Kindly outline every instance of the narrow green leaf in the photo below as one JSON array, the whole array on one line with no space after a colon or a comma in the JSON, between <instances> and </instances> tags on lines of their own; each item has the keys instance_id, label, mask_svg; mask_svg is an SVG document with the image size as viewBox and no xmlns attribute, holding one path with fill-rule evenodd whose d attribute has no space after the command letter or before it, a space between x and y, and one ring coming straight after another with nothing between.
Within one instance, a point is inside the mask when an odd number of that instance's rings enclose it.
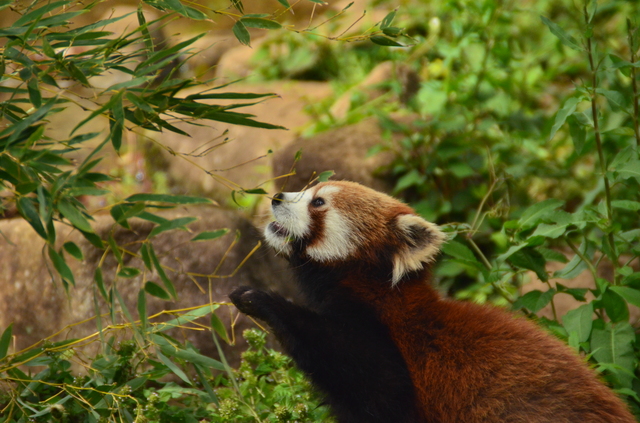
<instances>
[{"instance_id":1,"label":"narrow green leaf","mask_svg":"<svg viewBox=\"0 0 640 423\"><path fill-rule=\"evenodd\" d=\"M18 212L22 215L25 219L43 239L47 240L47 234L41 220L39 215L31 199L27 197L20 197L16 204Z\"/></svg>"},{"instance_id":2,"label":"narrow green leaf","mask_svg":"<svg viewBox=\"0 0 640 423\"><path fill-rule=\"evenodd\" d=\"M287 0L277 0L279 3L288 9L291 7ZM234 1L239 1L237 0L236 0ZM235 0L231 0L233 1Z\"/></svg>"},{"instance_id":3,"label":"narrow green leaf","mask_svg":"<svg viewBox=\"0 0 640 423\"><path fill-rule=\"evenodd\" d=\"M168 8L184 16L192 19L201 20L208 19L207 15L200 11L192 7L186 6L182 4L179 0L164 0L164 5L168 6Z\"/></svg>"},{"instance_id":4,"label":"narrow green leaf","mask_svg":"<svg viewBox=\"0 0 640 423\"><path fill-rule=\"evenodd\" d=\"M4 359L7 356L8 350L12 340L12 331L13 323L11 323L2 334L0 337L0 360Z\"/></svg>"},{"instance_id":5,"label":"narrow green leaf","mask_svg":"<svg viewBox=\"0 0 640 423\"><path fill-rule=\"evenodd\" d=\"M93 119L97 116L104 113L108 110L112 108L116 102L121 102L123 93L122 91L115 94L117 95L112 96L110 100L102 106L94 111L86 118L77 124L71 132L70 135L72 135L81 127L88 122Z\"/></svg>"},{"instance_id":6,"label":"narrow green leaf","mask_svg":"<svg viewBox=\"0 0 640 423\"><path fill-rule=\"evenodd\" d=\"M170 343L162 336L158 334L154 334L150 336L154 342L160 347L162 352L168 356L175 357L197 364L206 368L212 368L218 370L226 370L220 361L202 355L191 349L183 349Z\"/></svg>"},{"instance_id":7,"label":"narrow green leaf","mask_svg":"<svg viewBox=\"0 0 640 423\"><path fill-rule=\"evenodd\" d=\"M148 236L149 239L163 232L178 229L186 229L185 226L199 219L195 217L183 217L181 218L177 218L164 223L154 228L153 229Z\"/></svg>"},{"instance_id":8,"label":"narrow green leaf","mask_svg":"<svg viewBox=\"0 0 640 423\"><path fill-rule=\"evenodd\" d=\"M122 144L122 137L124 130L124 111L122 99L122 91L115 98L110 110L110 132L112 144L117 153L119 152Z\"/></svg>"},{"instance_id":9,"label":"narrow green leaf","mask_svg":"<svg viewBox=\"0 0 640 423\"><path fill-rule=\"evenodd\" d=\"M138 315L141 322L142 330L146 330L148 323L145 289L141 289L138 294L138 298L137 305Z\"/></svg>"},{"instance_id":10,"label":"narrow green leaf","mask_svg":"<svg viewBox=\"0 0 640 423\"><path fill-rule=\"evenodd\" d=\"M97 267L94 273L94 281L95 281L99 291L103 298L106 302L109 302L107 292L104 285L102 270L100 267Z\"/></svg>"},{"instance_id":11,"label":"narrow green leaf","mask_svg":"<svg viewBox=\"0 0 640 423\"><path fill-rule=\"evenodd\" d=\"M203 373L203 367L196 364L194 368L202 385L204 386L205 390L209 396L209 400L214 404L219 405L219 401L210 384L207 377Z\"/></svg>"},{"instance_id":12,"label":"narrow green leaf","mask_svg":"<svg viewBox=\"0 0 640 423\"><path fill-rule=\"evenodd\" d=\"M142 272L138 269L133 267L124 267L120 269L120 270L117 274L118 277L128 278L132 278L137 276Z\"/></svg>"},{"instance_id":13,"label":"narrow green leaf","mask_svg":"<svg viewBox=\"0 0 640 423\"><path fill-rule=\"evenodd\" d=\"M277 97L277 94L273 93L266 93L262 94L252 93L243 93L225 92L220 93L200 93L189 95L184 99L189 100L212 99L227 99L231 100L240 99L255 99L269 97Z\"/></svg>"},{"instance_id":14,"label":"narrow green leaf","mask_svg":"<svg viewBox=\"0 0 640 423\"><path fill-rule=\"evenodd\" d=\"M38 80L35 78L31 78L27 84L28 94L29 92L29 98L32 104L37 108L41 107L42 103L42 97L39 89Z\"/></svg>"},{"instance_id":15,"label":"narrow green leaf","mask_svg":"<svg viewBox=\"0 0 640 423\"><path fill-rule=\"evenodd\" d=\"M160 361L164 364L177 376L190 386L192 383L185 373L174 363L160 352L161 351L156 351L156 355Z\"/></svg>"},{"instance_id":16,"label":"narrow green leaf","mask_svg":"<svg viewBox=\"0 0 640 423\"><path fill-rule=\"evenodd\" d=\"M67 67L67 69L72 77L73 78L79 82L84 86L86 87L90 87L89 81L82 71L73 63L75 62L65 62Z\"/></svg>"},{"instance_id":17,"label":"narrow green leaf","mask_svg":"<svg viewBox=\"0 0 640 423\"><path fill-rule=\"evenodd\" d=\"M149 75L147 76L143 76L131 79L131 80L115 84L105 89L104 92L113 91L117 91L121 89L126 88L135 87L146 83L151 80L155 78L155 75Z\"/></svg>"},{"instance_id":18,"label":"narrow green leaf","mask_svg":"<svg viewBox=\"0 0 640 423\"><path fill-rule=\"evenodd\" d=\"M234 35L242 45L250 46L250 35L244 24L239 19L232 28L232 31Z\"/></svg>"},{"instance_id":19,"label":"narrow green leaf","mask_svg":"<svg viewBox=\"0 0 640 423\"><path fill-rule=\"evenodd\" d=\"M145 283L144 290L151 295L156 297L167 301L171 300L171 296L161 287L153 282L149 281Z\"/></svg>"},{"instance_id":20,"label":"narrow green leaf","mask_svg":"<svg viewBox=\"0 0 640 423\"><path fill-rule=\"evenodd\" d=\"M153 248L152 244L147 244L150 258L153 265L161 279L167 290L173 299L177 299L177 293L173 284L167 276L158 259Z\"/></svg>"},{"instance_id":21,"label":"narrow green leaf","mask_svg":"<svg viewBox=\"0 0 640 423\"><path fill-rule=\"evenodd\" d=\"M149 248L147 242L143 243L140 249L140 255L146 268L149 270L152 270L152 266L148 248Z\"/></svg>"},{"instance_id":22,"label":"narrow green leaf","mask_svg":"<svg viewBox=\"0 0 640 423\"><path fill-rule=\"evenodd\" d=\"M547 18L543 16L540 17L542 21L561 42L564 45L573 49L582 52L586 50L583 47L579 45L575 38L566 33L562 28L555 23L551 21Z\"/></svg>"},{"instance_id":23,"label":"narrow green leaf","mask_svg":"<svg viewBox=\"0 0 640 423\"><path fill-rule=\"evenodd\" d=\"M6 143L11 144L15 141L31 126L45 117L57 102L57 97L53 97L48 99L44 105L39 108L26 118L21 120L17 123L9 126L0 133L0 137L11 134Z\"/></svg>"},{"instance_id":24,"label":"narrow green leaf","mask_svg":"<svg viewBox=\"0 0 640 423\"><path fill-rule=\"evenodd\" d=\"M71 270L68 266L63 256L57 252L49 245L48 250L49 256L56 270L63 279L68 282L75 286L75 282L73 274Z\"/></svg>"},{"instance_id":25,"label":"narrow green leaf","mask_svg":"<svg viewBox=\"0 0 640 423\"><path fill-rule=\"evenodd\" d=\"M229 123L237 125L244 126L268 129L287 129L284 127L254 120L249 117L252 115L223 111L211 111L201 116L201 118L215 121ZM191 116L191 114L183 113L186 115ZM182 113L180 110L175 111Z\"/></svg>"},{"instance_id":26,"label":"narrow green leaf","mask_svg":"<svg viewBox=\"0 0 640 423\"><path fill-rule=\"evenodd\" d=\"M377 35L370 37L370 40L374 43L382 46L399 47L405 47L405 46L385 36Z\"/></svg>"},{"instance_id":27,"label":"narrow green leaf","mask_svg":"<svg viewBox=\"0 0 640 423\"><path fill-rule=\"evenodd\" d=\"M215 331L225 342L230 343L230 341L226 328L224 324L215 313L211 313L211 317L210 322L211 322L211 326Z\"/></svg>"},{"instance_id":28,"label":"narrow green leaf","mask_svg":"<svg viewBox=\"0 0 640 423\"><path fill-rule=\"evenodd\" d=\"M282 27L280 23L272 20L259 18L248 18L244 17L239 20L245 25L243 26L247 27L262 29L279 29Z\"/></svg>"},{"instance_id":29,"label":"narrow green leaf","mask_svg":"<svg viewBox=\"0 0 640 423\"><path fill-rule=\"evenodd\" d=\"M199 233L198 235L191 239L192 242L210 240L219 238L225 235L229 232L229 228L218 229L220 230L211 231L207 231Z\"/></svg>"},{"instance_id":30,"label":"narrow green leaf","mask_svg":"<svg viewBox=\"0 0 640 423\"><path fill-rule=\"evenodd\" d=\"M380 28L384 29L385 28L389 27L393 21L396 15L398 9L396 8L385 16L385 17L380 23Z\"/></svg>"},{"instance_id":31,"label":"narrow green leaf","mask_svg":"<svg viewBox=\"0 0 640 423\"><path fill-rule=\"evenodd\" d=\"M142 98L138 96L131 92L127 92L126 94L126 98L130 101L139 109L145 112L150 114L154 114L155 112L151 106Z\"/></svg>"},{"instance_id":32,"label":"narrow green leaf","mask_svg":"<svg viewBox=\"0 0 640 423\"><path fill-rule=\"evenodd\" d=\"M69 241L64 243L63 247L65 251L78 260L81 261L84 259L83 254L81 250L74 242Z\"/></svg>"},{"instance_id":33,"label":"narrow green leaf","mask_svg":"<svg viewBox=\"0 0 640 423\"><path fill-rule=\"evenodd\" d=\"M116 222L122 226L127 229L131 229L128 223L127 219L137 216L145 210L146 206L144 203L128 204L116 204L111 208L110 213Z\"/></svg>"},{"instance_id":34,"label":"narrow green leaf","mask_svg":"<svg viewBox=\"0 0 640 423\"><path fill-rule=\"evenodd\" d=\"M154 50L155 50L152 37L149 31L148 27L144 13L142 9L142 4L138 4L137 17L139 25L143 38L148 55L153 54Z\"/></svg>"},{"instance_id":35,"label":"narrow green leaf","mask_svg":"<svg viewBox=\"0 0 640 423\"><path fill-rule=\"evenodd\" d=\"M137 202L141 201L146 202L156 202L172 204L214 204L213 200L203 197L202 197L162 194L148 194L145 193L141 194L135 194L125 199L126 202Z\"/></svg>"},{"instance_id":36,"label":"narrow green leaf","mask_svg":"<svg viewBox=\"0 0 640 423\"><path fill-rule=\"evenodd\" d=\"M24 26L33 22L41 18L46 14L58 8L70 3L70 1L59 1L51 3L27 13L22 16L13 23L11 27L17 27Z\"/></svg>"},{"instance_id":37,"label":"narrow green leaf","mask_svg":"<svg viewBox=\"0 0 640 423\"><path fill-rule=\"evenodd\" d=\"M107 241L110 248L114 256L118 262L121 267L124 267L124 265L121 252L112 234L110 234Z\"/></svg>"},{"instance_id":38,"label":"narrow green leaf","mask_svg":"<svg viewBox=\"0 0 640 423\"><path fill-rule=\"evenodd\" d=\"M73 204L66 199L63 198L58 201L57 207L61 214L70 221L73 226L85 232L94 232L88 220L78 208Z\"/></svg>"}]
</instances>

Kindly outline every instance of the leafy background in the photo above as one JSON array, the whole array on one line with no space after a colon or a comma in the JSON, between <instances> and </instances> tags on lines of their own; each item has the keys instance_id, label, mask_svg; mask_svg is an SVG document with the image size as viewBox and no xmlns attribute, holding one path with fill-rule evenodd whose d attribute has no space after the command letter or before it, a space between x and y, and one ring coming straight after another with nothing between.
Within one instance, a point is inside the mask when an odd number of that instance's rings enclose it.
<instances>
[{"instance_id":1,"label":"leafy background","mask_svg":"<svg viewBox=\"0 0 640 423\"><path fill-rule=\"evenodd\" d=\"M640 172L637 79L639 39L638 1L438 1L369 2L368 9L382 11L376 25L358 25L363 16L349 3L321 15L321 2L311 1L305 10L318 24L298 25L287 22L289 2L280 0L266 13L252 13L238 0L225 4L153 1L144 4L162 12L157 20L147 22L147 9L133 10L137 22L124 33L113 33L103 28L123 18L120 14L77 28L68 22L95 6L65 1L24 3L0 0L0 8L17 12L17 18L0 30L1 59L0 206L6 217L16 213L46 242L45 254L71 296L75 279L68 261L83 259L83 251L72 241L59 246L55 221L76 229L86 240L117 261L117 277L128 279L153 270L161 280L140 286L135 320L115 285L105 284L101 267L95 268L95 296L110 306L110 314L99 320L95 339L102 347L83 376L70 369L74 349L84 342L74 339L54 343L45 340L24 351L11 350L12 326L0 330L0 421L329 421L325 410L287 358L265 347L264 333L246 332L249 346L238 369L231 369L224 356L215 360L167 334L169 328L186 325L205 316L217 347L233 338L218 317L220 303L179 311L173 321L161 322L147 312L147 297L170 299L180 296L159 260L151 240L160 233L185 229L194 218L165 219L157 211L176 206L213 202L208 198L172 193L159 171L146 188L99 168L106 155L126 151L129 130L186 133L176 123L222 122L270 130L285 126L288 122L265 122L241 109L273 95L224 91L202 71L190 76L179 71L197 55L195 47L202 34L157 46L153 28L177 16L196 25L213 24L212 17L223 16L230 22L225 29L244 45L253 47L253 77L259 80L329 81L336 95L306 107L313 122L303 130L307 136L374 117L386 137L370 154L392 153L393 160L378 172L393 182L392 193L411 203L425 218L443 225L451 236L436 272L438 287L453 297L511 308L535 320L584 356L640 416L637 327L640 303ZM143 262L136 268L123 258L132 253L111 237L95 233L93 218L99 207L108 211L115 224L127 228L135 217L156 225L135 254ZM387 61L416 75L419 82L409 96L398 79L382 82L386 94L372 99L359 85L378 64ZM50 136L51 119L73 103L92 112L63 137ZM229 188L230 204L244 196L258 205L267 186L243 187L218 175L211 176ZM121 79L97 90L95 77L117 74ZM84 131L96 119L107 119L107 133ZM225 234L214 228L194 238L215 239ZM336 114L336 102L348 97L346 113ZM121 342L111 334L125 330L130 340ZM257 43L255 29L269 31Z\"/></svg>"}]
</instances>

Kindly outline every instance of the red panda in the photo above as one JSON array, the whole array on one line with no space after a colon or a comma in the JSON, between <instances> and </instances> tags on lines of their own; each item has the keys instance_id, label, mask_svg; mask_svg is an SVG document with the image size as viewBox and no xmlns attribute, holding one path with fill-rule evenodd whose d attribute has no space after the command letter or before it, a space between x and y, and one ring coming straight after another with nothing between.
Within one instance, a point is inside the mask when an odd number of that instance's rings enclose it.
<instances>
[{"instance_id":1,"label":"red panda","mask_svg":"<svg viewBox=\"0 0 640 423\"><path fill-rule=\"evenodd\" d=\"M287 352L322 393L339 422L434 422L442 423L511 422L515 423L634 422L634 418L622 402L571 349L527 320L497 308L443 299L431 285L430 266L446 237L437 226L422 219L408 206L386 195L352 182L326 182L299 193L278 193L272 199L273 220L265 229L265 241L288 259L306 300L304 305L293 304L277 294L248 288L238 288L229 296L239 310L267 322Z\"/></svg>"}]
</instances>

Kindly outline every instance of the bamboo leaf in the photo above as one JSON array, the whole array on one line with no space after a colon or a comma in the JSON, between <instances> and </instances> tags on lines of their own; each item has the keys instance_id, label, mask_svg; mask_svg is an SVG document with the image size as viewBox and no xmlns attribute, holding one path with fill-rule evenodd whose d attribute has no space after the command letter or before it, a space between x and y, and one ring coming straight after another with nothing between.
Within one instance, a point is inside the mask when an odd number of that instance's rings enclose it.
<instances>
[{"instance_id":1,"label":"bamboo leaf","mask_svg":"<svg viewBox=\"0 0 640 423\"><path fill-rule=\"evenodd\" d=\"M12 333L13 323L11 323L2 334L0 337L0 360L4 359L7 356L8 350L12 340Z\"/></svg>"},{"instance_id":2,"label":"bamboo leaf","mask_svg":"<svg viewBox=\"0 0 640 423\"><path fill-rule=\"evenodd\" d=\"M156 355L161 362L167 366L170 370L187 384L192 385L192 383L185 373L174 363L160 352L161 351L156 351Z\"/></svg>"},{"instance_id":3,"label":"bamboo leaf","mask_svg":"<svg viewBox=\"0 0 640 423\"><path fill-rule=\"evenodd\" d=\"M63 247L65 251L78 260L81 261L84 259L83 254L81 250L74 242L69 241L64 243Z\"/></svg>"},{"instance_id":4,"label":"bamboo leaf","mask_svg":"<svg viewBox=\"0 0 640 423\"><path fill-rule=\"evenodd\" d=\"M177 293L173 284L167 276L158 259L156 255L153 247L151 244L147 244L148 246L149 256L152 264L155 269L163 282L167 290L173 299L177 299Z\"/></svg>"},{"instance_id":5,"label":"bamboo leaf","mask_svg":"<svg viewBox=\"0 0 640 423\"><path fill-rule=\"evenodd\" d=\"M197 220L197 218L193 217L183 217L181 218L174 219L157 226L152 230L148 236L149 239L163 232L176 229L186 229L185 226Z\"/></svg>"},{"instance_id":6,"label":"bamboo leaf","mask_svg":"<svg viewBox=\"0 0 640 423\"><path fill-rule=\"evenodd\" d=\"M272 20L260 18L250 18L244 17L239 20L245 25L243 26L247 27L262 29L279 29L283 26L277 22Z\"/></svg>"},{"instance_id":7,"label":"bamboo leaf","mask_svg":"<svg viewBox=\"0 0 640 423\"><path fill-rule=\"evenodd\" d=\"M202 197L177 195L161 194L150 194L145 193L141 194L135 194L125 199L126 202L156 202L172 204L178 204L182 205L187 204L214 204L214 201L208 198Z\"/></svg>"},{"instance_id":8,"label":"bamboo leaf","mask_svg":"<svg viewBox=\"0 0 640 423\"><path fill-rule=\"evenodd\" d=\"M240 19L234 25L232 28L233 33L240 43L250 47L250 35L245 26Z\"/></svg>"},{"instance_id":9,"label":"bamboo leaf","mask_svg":"<svg viewBox=\"0 0 640 423\"><path fill-rule=\"evenodd\" d=\"M156 297L167 301L171 300L171 296L161 287L153 282L149 281L145 283L144 290L151 295Z\"/></svg>"},{"instance_id":10,"label":"bamboo leaf","mask_svg":"<svg viewBox=\"0 0 640 423\"><path fill-rule=\"evenodd\" d=\"M75 286L75 282L73 274L71 270L68 266L63 256L57 252L49 245L48 250L49 256L56 270L64 280L70 283Z\"/></svg>"},{"instance_id":11,"label":"bamboo leaf","mask_svg":"<svg viewBox=\"0 0 640 423\"><path fill-rule=\"evenodd\" d=\"M57 206L62 215L70 221L73 226L81 230L89 233L94 232L87 218L78 210L77 206L68 201L67 199L63 198L58 202Z\"/></svg>"},{"instance_id":12,"label":"bamboo leaf","mask_svg":"<svg viewBox=\"0 0 640 423\"><path fill-rule=\"evenodd\" d=\"M229 232L229 228L223 228L225 229L221 229L214 231L207 231L199 233L198 235L191 239L192 242L210 240L219 238L225 235Z\"/></svg>"}]
</instances>

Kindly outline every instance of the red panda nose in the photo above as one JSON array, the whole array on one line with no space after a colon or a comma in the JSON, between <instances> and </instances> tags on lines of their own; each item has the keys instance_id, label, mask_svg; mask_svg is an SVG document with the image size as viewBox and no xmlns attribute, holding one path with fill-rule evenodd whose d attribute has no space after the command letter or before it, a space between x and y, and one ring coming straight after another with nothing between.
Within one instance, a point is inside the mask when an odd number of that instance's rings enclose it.
<instances>
[{"instance_id":1,"label":"red panda nose","mask_svg":"<svg viewBox=\"0 0 640 423\"><path fill-rule=\"evenodd\" d=\"M281 192L274 195L271 203L273 207L280 205L284 200L284 193Z\"/></svg>"}]
</instances>

